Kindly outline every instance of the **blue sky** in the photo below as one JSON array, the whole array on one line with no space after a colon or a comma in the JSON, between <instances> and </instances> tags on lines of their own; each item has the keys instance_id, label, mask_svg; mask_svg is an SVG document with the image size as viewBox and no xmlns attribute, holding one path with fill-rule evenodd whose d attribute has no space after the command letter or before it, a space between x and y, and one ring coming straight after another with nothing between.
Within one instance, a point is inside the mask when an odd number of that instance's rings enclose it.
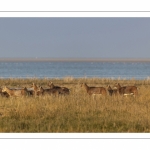
<instances>
[{"instance_id":1,"label":"blue sky","mask_svg":"<svg viewBox=\"0 0 150 150\"><path fill-rule=\"evenodd\" d=\"M25 18L21 17L13 18L0 18L0 51L1 53L0 58L4 58L8 57L15 58L33 58L37 57L48 58L150 58L150 18L123 18L115 17L117 18L109 17L111 18L100 17L88 18L90 17L80 18L67 17L65 18L61 17L33 18Z\"/></svg>"}]
</instances>

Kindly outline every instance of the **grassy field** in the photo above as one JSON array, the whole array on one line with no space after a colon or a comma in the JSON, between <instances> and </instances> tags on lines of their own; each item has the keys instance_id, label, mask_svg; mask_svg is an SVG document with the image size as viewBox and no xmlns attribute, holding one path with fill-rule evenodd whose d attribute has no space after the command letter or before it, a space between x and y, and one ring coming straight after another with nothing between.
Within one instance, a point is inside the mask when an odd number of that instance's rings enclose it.
<instances>
[{"instance_id":1,"label":"grassy field","mask_svg":"<svg viewBox=\"0 0 150 150\"><path fill-rule=\"evenodd\" d=\"M82 78L78 79L70 77L67 77L62 79L46 79L48 78L40 79L33 78L31 79L0 79L0 83L1 87L5 85L9 87L25 87L29 88L33 82L46 88L49 81L53 81L54 85L63 86L67 87L71 89L70 95L62 96L50 96L48 95L36 97L32 96L16 98L10 97L12 98L0 97L0 132L3 133L133 133L150 132L150 80L137 80L133 79L129 80L113 79L91 78ZM95 98L91 97L87 94L85 90L80 87L80 83L86 82L90 86L102 86L107 87L108 84L112 86L118 81L121 85L136 85L139 89L139 95L135 98L131 96L127 97L118 96L118 97L109 96L105 97L96 96Z\"/></svg>"}]
</instances>

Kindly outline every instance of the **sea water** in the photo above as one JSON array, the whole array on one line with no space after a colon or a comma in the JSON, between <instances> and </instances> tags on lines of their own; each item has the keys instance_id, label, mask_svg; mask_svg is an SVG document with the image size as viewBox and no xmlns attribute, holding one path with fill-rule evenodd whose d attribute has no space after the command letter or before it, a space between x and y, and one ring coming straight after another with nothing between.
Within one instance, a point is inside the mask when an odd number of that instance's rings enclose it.
<instances>
[{"instance_id":1,"label":"sea water","mask_svg":"<svg viewBox=\"0 0 150 150\"><path fill-rule=\"evenodd\" d=\"M85 77L90 78L109 78L132 79L130 78L139 79L149 79L150 77L150 62L21 62L17 61L19 62L0 62L0 78L62 78L66 77L81 78Z\"/></svg>"}]
</instances>

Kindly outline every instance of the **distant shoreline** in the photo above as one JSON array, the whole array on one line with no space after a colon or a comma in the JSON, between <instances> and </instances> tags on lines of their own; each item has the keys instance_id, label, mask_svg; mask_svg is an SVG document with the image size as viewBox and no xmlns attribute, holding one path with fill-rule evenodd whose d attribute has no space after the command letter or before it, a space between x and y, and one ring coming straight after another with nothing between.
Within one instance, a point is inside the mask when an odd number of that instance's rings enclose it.
<instances>
[{"instance_id":1,"label":"distant shoreline","mask_svg":"<svg viewBox=\"0 0 150 150\"><path fill-rule=\"evenodd\" d=\"M143 59L128 58L130 59L127 58L126 59L124 58L117 58L119 59L115 58L117 59L111 58L0 58L0 62L150 62L150 59L146 58L146 59L141 58Z\"/></svg>"}]
</instances>

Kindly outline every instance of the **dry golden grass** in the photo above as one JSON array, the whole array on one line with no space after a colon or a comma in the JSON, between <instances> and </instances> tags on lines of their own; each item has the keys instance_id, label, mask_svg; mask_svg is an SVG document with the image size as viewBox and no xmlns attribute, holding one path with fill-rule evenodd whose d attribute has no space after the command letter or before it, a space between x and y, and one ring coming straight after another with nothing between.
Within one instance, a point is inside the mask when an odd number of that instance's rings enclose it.
<instances>
[{"instance_id":1,"label":"dry golden grass","mask_svg":"<svg viewBox=\"0 0 150 150\"><path fill-rule=\"evenodd\" d=\"M49 133L67 133L95 133L126 132L130 133L135 132L150 132L150 117L149 113L150 109L150 80L125 80L127 79L122 80L118 79L114 80L113 79L93 78L86 78L78 79L69 77L62 79L35 79L0 79L0 83L1 87L5 85L9 87L25 87L29 88L33 82L46 88L49 81L52 81L55 85L67 87L71 89L70 95L62 96L50 96L48 95L36 97L26 96L28 97L14 98L10 98L0 97L0 132L19 133L17 132L26 133L33 133L37 132L42 133L44 132ZM95 98L89 96L80 86L81 82L86 82L90 86L102 86L107 87L108 84L112 86L118 81L121 85L136 85L139 89L139 94L137 98L131 96L127 97L117 96L119 97L112 97L108 95L107 97L101 97L97 95Z\"/></svg>"}]
</instances>

